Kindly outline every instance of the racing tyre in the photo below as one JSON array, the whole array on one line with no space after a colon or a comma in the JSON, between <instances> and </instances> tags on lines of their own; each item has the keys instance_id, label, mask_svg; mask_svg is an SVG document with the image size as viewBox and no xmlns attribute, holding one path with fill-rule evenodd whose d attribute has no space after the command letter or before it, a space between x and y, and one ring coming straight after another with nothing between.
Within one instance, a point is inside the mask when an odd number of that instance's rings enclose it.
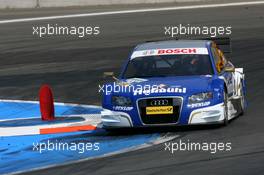
<instances>
[{"instance_id":1,"label":"racing tyre","mask_svg":"<svg viewBox=\"0 0 264 175\"><path fill-rule=\"evenodd\" d=\"M239 106L240 104L240 111L241 111L240 115L243 115L245 110L245 98L244 91L242 86L240 86L240 94L241 96ZM242 82L241 83L242 85Z\"/></svg>"},{"instance_id":2,"label":"racing tyre","mask_svg":"<svg viewBox=\"0 0 264 175\"><path fill-rule=\"evenodd\" d=\"M226 92L224 92L224 120L223 124L224 126L228 125L229 122L228 117L228 97Z\"/></svg>"}]
</instances>

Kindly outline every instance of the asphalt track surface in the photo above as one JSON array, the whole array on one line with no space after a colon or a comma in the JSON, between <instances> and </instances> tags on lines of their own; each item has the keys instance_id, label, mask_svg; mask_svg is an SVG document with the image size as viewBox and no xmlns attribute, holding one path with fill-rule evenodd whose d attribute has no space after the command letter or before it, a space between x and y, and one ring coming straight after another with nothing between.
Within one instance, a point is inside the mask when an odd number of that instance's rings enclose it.
<instances>
[{"instance_id":1,"label":"asphalt track surface","mask_svg":"<svg viewBox=\"0 0 264 175\"><path fill-rule=\"evenodd\" d=\"M179 128L171 129L169 131L182 136L172 142L186 141L195 142L232 142L232 151L212 154L208 152L192 151L179 151L173 154L163 150L165 146L163 144L140 150L105 158L87 161L65 166L47 169L24 174L77 174L127 174L176 174L180 175L199 174L223 174L242 175L263 174L264 170L263 164L264 160L264 118L263 114L264 80L264 5L251 5L249 6L229 7L156 12L78 18L6 24L0 24L0 98L13 99L36 100L38 95L38 89L43 82L51 85L54 91L56 101L91 104L99 104L98 84L103 82L102 72L113 70L117 72L135 44L148 40L165 39L163 27L169 25L187 24L211 26L232 26L232 42L233 52L231 60L237 67L244 67L247 81L249 107L245 115L234 120L226 127L186 128ZM100 36L85 38L54 36L46 38L38 38L32 35L32 26L42 25L48 23L62 25L98 25L102 28Z\"/></svg>"}]
</instances>

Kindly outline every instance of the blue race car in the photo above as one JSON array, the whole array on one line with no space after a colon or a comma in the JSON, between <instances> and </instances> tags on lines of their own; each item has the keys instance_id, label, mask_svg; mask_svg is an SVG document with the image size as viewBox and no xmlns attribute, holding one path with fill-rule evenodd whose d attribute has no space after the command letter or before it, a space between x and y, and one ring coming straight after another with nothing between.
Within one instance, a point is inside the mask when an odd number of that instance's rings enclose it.
<instances>
[{"instance_id":1,"label":"blue race car","mask_svg":"<svg viewBox=\"0 0 264 175\"><path fill-rule=\"evenodd\" d=\"M113 128L134 127L186 125L209 124L227 124L229 120L243 113L246 107L245 92L245 82L243 68L235 68L232 63L225 58L224 51L219 47L223 45L211 40L172 40L166 41L149 42L136 46L129 57L119 77L115 78L112 72L105 72L106 76L113 76L117 81L108 83L103 86L103 95L102 106L104 109L101 113L103 127L110 129Z\"/></svg>"}]
</instances>

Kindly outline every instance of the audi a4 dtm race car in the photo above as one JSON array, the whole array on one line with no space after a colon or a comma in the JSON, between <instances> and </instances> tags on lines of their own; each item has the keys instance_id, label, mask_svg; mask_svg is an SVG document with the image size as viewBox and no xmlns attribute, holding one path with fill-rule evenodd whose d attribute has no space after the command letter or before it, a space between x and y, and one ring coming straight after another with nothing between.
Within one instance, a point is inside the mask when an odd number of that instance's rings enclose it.
<instances>
[{"instance_id":1,"label":"audi a4 dtm race car","mask_svg":"<svg viewBox=\"0 0 264 175\"><path fill-rule=\"evenodd\" d=\"M221 38L218 42L209 40L177 40L150 42L144 43L135 47L123 68L119 77L115 78L112 72L105 72L104 76L113 76L117 81L105 84L103 88L103 95L102 106L104 110L101 112L102 122L105 128L141 127L167 125L185 125L208 124L227 124L229 120L243 113L246 107L245 92L245 82L243 68L235 68L233 64L227 60L220 46L225 45L227 42L220 42Z\"/></svg>"}]
</instances>

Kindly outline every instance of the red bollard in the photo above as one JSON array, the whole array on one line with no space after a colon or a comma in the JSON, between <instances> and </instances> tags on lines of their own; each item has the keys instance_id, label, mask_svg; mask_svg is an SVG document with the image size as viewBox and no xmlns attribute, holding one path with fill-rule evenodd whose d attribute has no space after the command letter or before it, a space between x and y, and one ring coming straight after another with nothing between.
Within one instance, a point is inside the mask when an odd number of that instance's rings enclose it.
<instances>
[{"instance_id":1,"label":"red bollard","mask_svg":"<svg viewBox=\"0 0 264 175\"><path fill-rule=\"evenodd\" d=\"M47 121L53 120L55 119L54 114L54 103L53 96L51 88L47 85L42 85L39 92L39 98L40 108L41 116L42 120Z\"/></svg>"}]
</instances>

